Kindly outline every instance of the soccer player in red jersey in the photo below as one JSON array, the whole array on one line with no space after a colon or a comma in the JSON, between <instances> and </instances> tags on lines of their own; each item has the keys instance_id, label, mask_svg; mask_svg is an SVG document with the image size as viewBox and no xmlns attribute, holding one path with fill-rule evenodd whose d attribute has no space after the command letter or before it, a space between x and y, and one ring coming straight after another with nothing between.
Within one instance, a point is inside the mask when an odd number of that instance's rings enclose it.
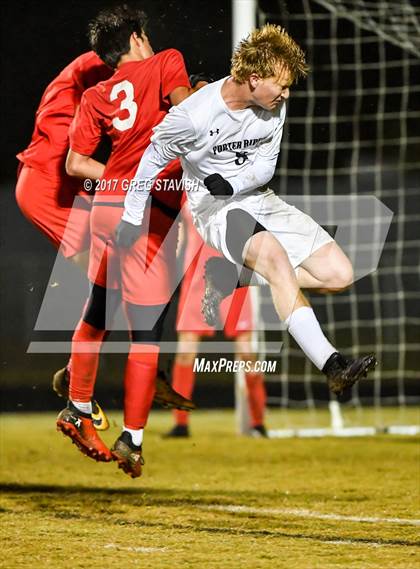
<instances>
[{"instance_id":1,"label":"soccer player in red jersey","mask_svg":"<svg viewBox=\"0 0 420 569\"><path fill-rule=\"evenodd\" d=\"M65 170L65 162L69 145L68 138L69 128L81 99L83 93L86 89L111 76L113 70L105 65L94 52L90 51L79 56L63 69L59 75L49 84L44 92L36 114L34 131L29 146L16 156L20 160L16 190L16 200L23 214L31 222L68 258L86 267L89 247L89 219L91 198L83 189L83 182L68 176ZM86 198L79 201L72 210L75 196Z\"/></svg>"},{"instance_id":2,"label":"soccer player in red jersey","mask_svg":"<svg viewBox=\"0 0 420 569\"><path fill-rule=\"evenodd\" d=\"M181 285L177 316L178 350L172 372L172 384L175 391L191 399L195 381L194 362L198 352L200 338L215 335L215 330L204 322L200 307L205 287L204 277L206 261L212 257L221 256L217 251L205 243L195 228L188 207L183 206L183 233L185 241L184 266L187 269ZM252 363L255 359L251 345L251 333L253 326L252 304L248 288L239 288L223 300L220 307L221 312L220 319L224 324L224 335L235 340L237 359ZM266 396L263 373L252 370L254 365L250 365L250 370L245 372L245 378L248 396L248 405L250 420L250 434L255 437L267 435L264 423ZM184 410L173 410L175 425L165 436L170 437L189 437L189 413Z\"/></svg>"},{"instance_id":3,"label":"soccer player in red jersey","mask_svg":"<svg viewBox=\"0 0 420 569\"><path fill-rule=\"evenodd\" d=\"M93 50L79 56L63 69L55 79L45 89L35 117L35 126L29 146L17 155L19 162L16 196L17 203L25 217L39 229L67 259L87 270L90 241L90 231L89 227L92 196L85 192L82 181L66 173L65 164L69 146L69 129L84 91L102 81L111 77L114 71L102 61ZM163 377L158 376L157 381L158 388L155 400L165 406L179 406L183 407L189 403L172 391ZM68 397L68 378L71 365L71 359L65 367L54 373L53 388L61 397ZM107 430L109 424L105 414L97 402L93 400L95 427L100 430Z\"/></svg>"},{"instance_id":4,"label":"soccer player in red jersey","mask_svg":"<svg viewBox=\"0 0 420 569\"><path fill-rule=\"evenodd\" d=\"M90 238L89 223L92 197L85 192L81 181L68 175L65 170L65 163L69 145L68 138L70 125L85 90L112 75L112 69L103 63L94 51L90 51L79 56L63 69L59 74L45 89L35 117L35 126L29 146L17 155L19 162L16 196L17 203L23 214L35 227L41 231L64 256L84 269L87 268ZM62 395L62 389L67 390L66 380L67 370L72 365L70 360L66 368L59 370L54 376L53 385L56 392ZM93 400L95 427L102 430L108 428L108 420L97 402Z\"/></svg>"},{"instance_id":5,"label":"soccer player in red jersey","mask_svg":"<svg viewBox=\"0 0 420 569\"><path fill-rule=\"evenodd\" d=\"M90 40L92 47L104 62L116 70L112 77L85 92L70 131L70 149L67 161L67 172L78 177L94 179L95 194L91 217L91 248L88 274L92 289L84 314L73 336L69 405L58 415L57 426L76 443L84 453L100 461L117 460L121 468L133 477L140 476L143 461L141 449L143 434L154 395L160 337L167 304L171 297L178 226L173 222L178 213L182 191L152 191L151 205L148 209L149 221L132 250L117 250L114 239L114 233L122 214L127 183L133 178L140 159L149 144L152 130L166 115L171 105L176 105L190 94L190 86L182 55L174 49L165 50L155 55L145 34L145 14L122 6L101 12L90 25ZM90 403L96 376L100 346L105 334L107 320L112 319L120 287L132 341L124 377L124 430L110 451L93 430ZM106 166L91 157L104 133L112 140L112 151ZM160 181L179 181L181 177L180 163L174 160L161 174Z\"/></svg>"}]
</instances>

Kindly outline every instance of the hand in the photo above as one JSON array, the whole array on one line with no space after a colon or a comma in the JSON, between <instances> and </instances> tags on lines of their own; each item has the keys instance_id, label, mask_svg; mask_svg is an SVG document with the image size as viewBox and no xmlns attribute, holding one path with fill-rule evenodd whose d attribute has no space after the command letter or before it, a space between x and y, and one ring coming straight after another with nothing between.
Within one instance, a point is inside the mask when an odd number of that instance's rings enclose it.
<instances>
[{"instance_id":1,"label":"hand","mask_svg":"<svg viewBox=\"0 0 420 569\"><path fill-rule=\"evenodd\" d=\"M140 235L141 231L141 225L134 225L128 222L121 220L116 229L115 234L115 239L117 246L124 248L129 248L136 242Z\"/></svg>"},{"instance_id":2,"label":"hand","mask_svg":"<svg viewBox=\"0 0 420 569\"><path fill-rule=\"evenodd\" d=\"M212 195L217 199L225 199L232 196L234 192L232 187L230 183L218 173L215 173L208 176L204 179L204 183L211 195Z\"/></svg>"},{"instance_id":3,"label":"hand","mask_svg":"<svg viewBox=\"0 0 420 569\"><path fill-rule=\"evenodd\" d=\"M207 84L212 83L214 80L211 76L204 73L200 73L196 74L193 74L189 76L189 80L191 85L192 91L193 92L195 92L206 85Z\"/></svg>"}]
</instances>

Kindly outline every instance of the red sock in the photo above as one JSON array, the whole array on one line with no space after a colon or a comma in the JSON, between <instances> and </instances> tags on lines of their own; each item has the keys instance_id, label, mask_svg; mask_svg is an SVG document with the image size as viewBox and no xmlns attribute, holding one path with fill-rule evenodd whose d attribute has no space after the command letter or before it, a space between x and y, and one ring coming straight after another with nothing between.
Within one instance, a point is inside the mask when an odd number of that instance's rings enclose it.
<instances>
[{"instance_id":1,"label":"red sock","mask_svg":"<svg viewBox=\"0 0 420 569\"><path fill-rule=\"evenodd\" d=\"M175 363L172 372L172 385L173 389L183 396L191 399L195 381L195 373L193 370L193 365L191 364L186 365ZM189 417L189 411L175 410L174 409L173 414L176 424L185 426L188 425Z\"/></svg>"},{"instance_id":2,"label":"red sock","mask_svg":"<svg viewBox=\"0 0 420 569\"><path fill-rule=\"evenodd\" d=\"M100 330L81 320L73 335L72 342L72 354L69 363L71 362L69 397L72 401L89 402L92 397L98 368L100 348L105 334L105 330Z\"/></svg>"},{"instance_id":3,"label":"red sock","mask_svg":"<svg viewBox=\"0 0 420 569\"><path fill-rule=\"evenodd\" d=\"M156 377L158 363L159 347L155 345L145 344L132 344L127 361L124 378L124 426L131 429L137 430L145 427L152 404L155 391Z\"/></svg>"},{"instance_id":4,"label":"red sock","mask_svg":"<svg viewBox=\"0 0 420 569\"><path fill-rule=\"evenodd\" d=\"M248 398L248 403L251 425L252 427L264 424L264 416L266 401L266 393L263 374L259 373L246 373L245 376L247 386Z\"/></svg>"}]
</instances>

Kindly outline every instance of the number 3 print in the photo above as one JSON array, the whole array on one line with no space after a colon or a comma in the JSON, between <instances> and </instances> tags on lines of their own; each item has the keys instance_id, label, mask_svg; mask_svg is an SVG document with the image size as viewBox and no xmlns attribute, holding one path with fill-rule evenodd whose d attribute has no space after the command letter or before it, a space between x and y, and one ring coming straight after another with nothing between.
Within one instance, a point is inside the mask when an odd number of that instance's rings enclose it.
<instances>
[{"instance_id":1,"label":"number 3 print","mask_svg":"<svg viewBox=\"0 0 420 569\"><path fill-rule=\"evenodd\" d=\"M121 131L124 131L132 127L135 121L138 107L134 99L134 89L132 83L127 80L125 80L113 86L110 96L110 100L113 101L118 98L119 93L122 92L125 94L125 98L121 100L120 110L128 110L129 115L126 119L121 119L117 117L113 119L112 123L115 128Z\"/></svg>"}]
</instances>

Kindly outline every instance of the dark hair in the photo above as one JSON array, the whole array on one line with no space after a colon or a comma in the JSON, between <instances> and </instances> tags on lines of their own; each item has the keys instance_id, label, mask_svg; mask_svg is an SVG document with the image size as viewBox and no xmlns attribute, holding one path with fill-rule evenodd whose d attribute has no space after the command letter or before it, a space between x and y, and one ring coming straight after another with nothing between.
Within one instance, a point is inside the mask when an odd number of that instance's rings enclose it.
<instances>
[{"instance_id":1,"label":"dark hair","mask_svg":"<svg viewBox=\"0 0 420 569\"><path fill-rule=\"evenodd\" d=\"M145 30L147 19L146 14L140 10L123 4L115 7L106 9L100 12L90 23L88 29L88 36L91 47L104 62L112 68L116 67L122 55L129 52L130 48L130 36L134 31L140 37Z\"/></svg>"}]
</instances>

